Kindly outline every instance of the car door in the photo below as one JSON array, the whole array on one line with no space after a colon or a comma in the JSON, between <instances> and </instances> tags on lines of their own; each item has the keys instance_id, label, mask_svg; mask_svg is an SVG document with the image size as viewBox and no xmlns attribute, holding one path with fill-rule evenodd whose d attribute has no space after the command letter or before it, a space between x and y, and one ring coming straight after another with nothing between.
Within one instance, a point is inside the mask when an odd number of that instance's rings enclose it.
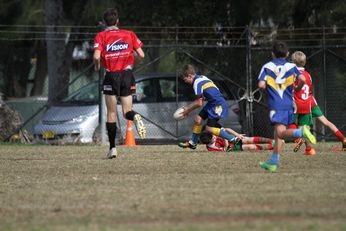
<instances>
[{"instance_id":1,"label":"car door","mask_svg":"<svg viewBox=\"0 0 346 231\"><path fill-rule=\"evenodd\" d=\"M191 124L191 121L178 122L173 118L173 114L176 109L181 106L186 105L186 102L179 102L188 97L186 96L194 93L191 87L189 89L189 94L185 94L185 90L182 94L177 94L176 85L178 81L178 89L184 88L185 83L181 80L171 75L164 75L160 76L155 76L136 82L136 92L133 109L141 114L146 119L147 133L147 139L168 139L173 140L180 136L182 128L186 129L187 126L180 126L180 124ZM179 103L176 103L178 99ZM191 129L188 129L189 133Z\"/></svg>"},{"instance_id":2,"label":"car door","mask_svg":"<svg viewBox=\"0 0 346 231\"><path fill-rule=\"evenodd\" d=\"M153 76L136 82L136 92L133 106L134 110L141 114L145 120L145 124L147 128L147 133L146 135L147 139L174 139L175 135L172 131L171 127L171 116L169 116L170 111L168 109L166 102L162 102L161 87L161 78L157 76Z\"/></svg>"},{"instance_id":3,"label":"car door","mask_svg":"<svg viewBox=\"0 0 346 231\"><path fill-rule=\"evenodd\" d=\"M176 139L180 140L184 140L190 137L195 115L197 116L198 110L191 112L189 116L185 120L177 121L173 118L173 114L176 110L178 108L191 103L195 98L194 94L193 89L190 85L185 84L180 78L176 78L174 75L170 77L162 77L158 79L158 83L160 91L158 97L159 106L162 112L161 115L164 120L163 125L165 130L168 130L174 133Z\"/></svg>"},{"instance_id":4,"label":"car door","mask_svg":"<svg viewBox=\"0 0 346 231\"><path fill-rule=\"evenodd\" d=\"M198 112L193 111L187 119L178 122L173 118L173 114L176 109L191 102L194 94L191 86L187 85L180 79L172 75L162 75L156 76L148 76L137 78L136 85L136 92L133 96L133 110L139 113L143 117L147 130L146 139L160 139L175 140L183 135L185 140L190 135L194 117ZM126 129L127 121L121 116L121 105L118 105L118 113L121 132L124 137ZM135 133L135 138L139 138L137 133ZM178 88L175 86L178 82Z\"/></svg>"}]
</instances>

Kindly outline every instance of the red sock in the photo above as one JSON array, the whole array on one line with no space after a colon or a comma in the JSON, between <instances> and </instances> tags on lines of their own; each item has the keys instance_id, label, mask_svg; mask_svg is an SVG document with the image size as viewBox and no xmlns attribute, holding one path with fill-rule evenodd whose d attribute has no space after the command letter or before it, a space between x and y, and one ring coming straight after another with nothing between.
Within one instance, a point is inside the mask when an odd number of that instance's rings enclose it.
<instances>
[{"instance_id":1,"label":"red sock","mask_svg":"<svg viewBox=\"0 0 346 231\"><path fill-rule=\"evenodd\" d=\"M311 144L311 143L307 141L303 142L305 143L306 149L304 150L309 151L312 149Z\"/></svg>"},{"instance_id":2,"label":"red sock","mask_svg":"<svg viewBox=\"0 0 346 231\"><path fill-rule=\"evenodd\" d=\"M262 146L258 145L256 145L256 150L262 150Z\"/></svg>"},{"instance_id":3,"label":"red sock","mask_svg":"<svg viewBox=\"0 0 346 231\"><path fill-rule=\"evenodd\" d=\"M268 138L260 137L255 136L257 137L253 137L254 143L257 144L270 143L268 144L272 143L272 139Z\"/></svg>"},{"instance_id":4,"label":"red sock","mask_svg":"<svg viewBox=\"0 0 346 231\"><path fill-rule=\"evenodd\" d=\"M268 150L273 150L273 148L274 148L272 144L269 144L268 146Z\"/></svg>"},{"instance_id":5,"label":"red sock","mask_svg":"<svg viewBox=\"0 0 346 231\"><path fill-rule=\"evenodd\" d=\"M344 141L344 137L345 138L343 134L342 135L342 131L341 133L339 129L338 131L335 132L335 134L340 141Z\"/></svg>"},{"instance_id":6,"label":"red sock","mask_svg":"<svg viewBox=\"0 0 346 231\"><path fill-rule=\"evenodd\" d=\"M295 124L290 124L288 127L288 129L296 129L299 127Z\"/></svg>"},{"instance_id":7,"label":"red sock","mask_svg":"<svg viewBox=\"0 0 346 231\"><path fill-rule=\"evenodd\" d=\"M263 145L265 146L257 145L256 146L256 150L273 150L273 146L270 144L268 145Z\"/></svg>"}]
</instances>

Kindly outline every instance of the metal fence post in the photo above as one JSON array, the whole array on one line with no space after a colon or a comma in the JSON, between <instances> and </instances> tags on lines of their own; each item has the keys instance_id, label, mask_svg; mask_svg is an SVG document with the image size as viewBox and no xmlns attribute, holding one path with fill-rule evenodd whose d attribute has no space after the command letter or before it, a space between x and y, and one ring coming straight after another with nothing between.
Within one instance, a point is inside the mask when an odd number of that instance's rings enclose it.
<instances>
[{"instance_id":1,"label":"metal fence post","mask_svg":"<svg viewBox=\"0 0 346 231\"><path fill-rule=\"evenodd\" d=\"M99 72L99 119L100 133L101 143L102 145L106 144L106 129L105 112L105 101L104 97L102 93L102 88L103 82L104 70L102 67Z\"/></svg>"},{"instance_id":2,"label":"metal fence post","mask_svg":"<svg viewBox=\"0 0 346 231\"><path fill-rule=\"evenodd\" d=\"M251 64L251 35L249 27L247 25L246 30L246 110L247 128L248 136L253 136L254 131L253 130L253 96L252 91Z\"/></svg>"},{"instance_id":3,"label":"metal fence post","mask_svg":"<svg viewBox=\"0 0 346 231\"><path fill-rule=\"evenodd\" d=\"M177 24L175 27L175 49L175 66L177 67L178 61L178 37L179 29ZM179 104L179 85L178 78L179 72L178 74L178 69L176 68L175 72L176 72L176 104L176 108L178 108ZM179 132L179 124L177 120L176 122L175 131L175 135L178 136Z\"/></svg>"},{"instance_id":4,"label":"metal fence post","mask_svg":"<svg viewBox=\"0 0 346 231\"><path fill-rule=\"evenodd\" d=\"M323 59L323 92L322 90L323 105L322 103L323 107L324 114L327 118L327 112L326 97L326 93L325 95L326 89L326 83L327 85L326 76L326 43L325 45L326 40L325 35L325 28L323 25L322 30L323 30L322 35L323 35L322 38ZM325 141L325 126L322 125L321 127L321 131L323 135L322 141Z\"/></svg>"}]
</instances>

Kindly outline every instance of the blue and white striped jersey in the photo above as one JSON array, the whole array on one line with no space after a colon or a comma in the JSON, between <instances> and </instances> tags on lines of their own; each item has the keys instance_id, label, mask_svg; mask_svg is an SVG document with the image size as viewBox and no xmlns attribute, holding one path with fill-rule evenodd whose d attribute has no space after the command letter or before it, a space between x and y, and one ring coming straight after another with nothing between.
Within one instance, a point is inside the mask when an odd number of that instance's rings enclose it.
<instances>
[{"instance_id":1,"label":"blue and white striped jersey","mask_svg":"<svg viewBox=\"0 0 346 231\"><path fill-rule=\"evenodd\" d=\"M214 82L205 76L201 75L195 75L193 84L193 88L196 96L201 97L202 97L207 101L216 105L220 105L224 103L225 103L225 98L217 87Z\"/></svg>"},{"instance_id":2,"label":"blue and white striped jersey","mask_svg":"<svg viewBox=\"0 0 346 231\"><path fill-rule=\"evenodd\" d=\"M266 81L266 89L269 95L268 101L269 109L280 110L287 110L293 108L293 86L296 76L301 74L296 65L287 61L286 59L281 58L277 58L265 64L262 68L258 78L259 82L260 80Z\"/></svg>"}]
</instances>

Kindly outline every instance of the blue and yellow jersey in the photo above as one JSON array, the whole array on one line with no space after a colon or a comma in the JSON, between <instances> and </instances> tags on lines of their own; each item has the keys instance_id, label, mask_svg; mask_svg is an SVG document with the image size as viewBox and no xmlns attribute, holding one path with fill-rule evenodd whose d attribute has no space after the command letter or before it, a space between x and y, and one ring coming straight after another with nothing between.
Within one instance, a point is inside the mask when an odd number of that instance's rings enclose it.
<instances>
[{"instance_id":1,"label":"blue and yellow jersey","mask_svg":"<svg viewBox=\"0 0 346 231\"><path fill-rule=\"evenodd\" d=\"M214 83L214 82L205 76L201 75L195 75L193 84L193 88L196 96L198 97L202 97L207 101L214 104L215 105L220 105L226 102L224 97L220 91Z\"/></svg>"},{"instance_id":2,"label":"blue and yellow jersey","mask_svg":"<svg viewBox=\"0 0 346 231\"><path fill-rule=\"evenodd\" d=\"M296 76L301 74L296 65L292 63L290 63L286 60L282 58L277 58L279 59L274 59L263 66L259 75L258 80L266 81L266 89L268 93L269 97L268 101L269 109L282 110L287 110L293 108L293 86Z\"/></svg>"}]
</instances>

